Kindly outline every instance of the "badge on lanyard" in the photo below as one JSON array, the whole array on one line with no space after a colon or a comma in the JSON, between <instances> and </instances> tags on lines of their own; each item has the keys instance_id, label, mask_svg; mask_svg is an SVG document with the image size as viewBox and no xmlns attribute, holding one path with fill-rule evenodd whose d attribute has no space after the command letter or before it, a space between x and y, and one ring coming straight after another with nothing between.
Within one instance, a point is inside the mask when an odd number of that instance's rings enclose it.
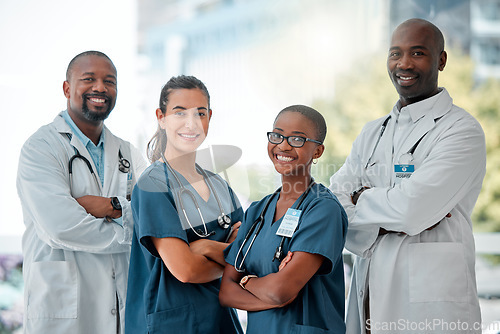
<instances>
[{"instance_id":1,"label":"badge on lanyard","mask_svg":"<svg viewBox=\"0 0 500 334\"><path fill-rule=\"evenodd\" d=\"M133 188L133 176L131 171L129 171L127 177L127 192L126 197L129 202L131 200L131 196Z\"/></svg>"},{"instance_id":2,"label":"badge on lanyard","mask_svg":"<svg viewBox=\"0 0 500 334\"><path fill-rule=\"evenodd\" d=\"M394 166L394 170L397 179L401 179L410 178L412 174L415 170L415 167L413 163L413 154L409 152L404 154L400 157L399 162L401 164L395 164Z\"/></svg>"},{"instance_id":3,"label":"badge on lanyard","mask_svg":"<svg viewBox=\"0 0 500 334\"><path fill-rule=\"evenodd\" d=\"M300 216L301 214L301 210L297 210L295 209L289 208L286 213L276 233L276 235L284 237L292 237L298 225Z\"/></svg>"}]
</instances>

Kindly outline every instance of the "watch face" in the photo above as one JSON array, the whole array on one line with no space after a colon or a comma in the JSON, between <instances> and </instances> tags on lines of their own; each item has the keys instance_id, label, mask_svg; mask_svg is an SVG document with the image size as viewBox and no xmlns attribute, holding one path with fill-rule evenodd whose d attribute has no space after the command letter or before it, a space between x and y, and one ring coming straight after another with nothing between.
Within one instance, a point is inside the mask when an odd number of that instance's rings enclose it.
<instances>
[{"instance_id":1,"label":"watch face","mask_svg":"<svg viewBox=\"0 0 500 334\"><path fill-rule=\"evenodd\" d=\"M112 207L116 210L122 210L121 205L117 197L112 197L111 201Z\"/></svg>"}]
</instances>

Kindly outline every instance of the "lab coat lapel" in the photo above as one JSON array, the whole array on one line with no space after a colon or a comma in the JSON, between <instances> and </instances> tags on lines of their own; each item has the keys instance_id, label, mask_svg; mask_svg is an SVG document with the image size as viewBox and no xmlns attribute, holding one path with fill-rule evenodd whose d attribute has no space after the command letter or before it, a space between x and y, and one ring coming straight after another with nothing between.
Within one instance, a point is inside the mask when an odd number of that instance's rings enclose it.
<instances>
[{"instance_id":1,"label":"lab coat lapel","mask_svg":"<svg viewBox=\"0 0 500 334\"><path fill-rule=\"evenodd\" d=\"M433 115L425 115L417 120L413 129L404 142L400 147L398 154L398 156L402 154L406 153L424 136L435 126L435 123ZM397 162L397 156L396 159Z\"/></svg>"},{"instance_id":2,"label":"lab coat lapel","mask_svg":"<svg viewBox=\"0 0 500 334\"><path fill-rule=\"evenodd\" d=\"M116 195L112 188L113 182L116 176L115 174L118 172L118 152L120 148L120 144L116 137L113 136L106 126L104 126L103 131L105 131L104 156L105 156L104 161L105 164L104 169L104 175L103 196L107 196L111 194Z\"/></svg>"}]
</instances>

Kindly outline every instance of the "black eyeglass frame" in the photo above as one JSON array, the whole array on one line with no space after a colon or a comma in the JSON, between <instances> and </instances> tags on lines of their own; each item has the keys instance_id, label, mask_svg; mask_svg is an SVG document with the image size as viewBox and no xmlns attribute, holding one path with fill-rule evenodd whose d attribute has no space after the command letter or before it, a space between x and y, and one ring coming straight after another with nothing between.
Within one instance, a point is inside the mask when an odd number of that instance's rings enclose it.
<instances>
[{"instance_id":1,"label":"black eyeglass frame","mask_svg":"<svg viewBox=\"0 0 500 334\"><path fill-rule=\"evenodd\" d=\"M275 132L267 132L267 136L268 140L271 144L274 144L279 145L280 144L286 139L288 143L291 147L299 148L304 146L307 141L309 141L320 145L324 144L322 142L312 139L300 136L285 136L279 133ZM304 140L300 146L295 145L290 142L290 138L300 138ZM278 142L272 142L270 138L271 135L275 135L282 139Z\"/></svg>"}]
</instances>

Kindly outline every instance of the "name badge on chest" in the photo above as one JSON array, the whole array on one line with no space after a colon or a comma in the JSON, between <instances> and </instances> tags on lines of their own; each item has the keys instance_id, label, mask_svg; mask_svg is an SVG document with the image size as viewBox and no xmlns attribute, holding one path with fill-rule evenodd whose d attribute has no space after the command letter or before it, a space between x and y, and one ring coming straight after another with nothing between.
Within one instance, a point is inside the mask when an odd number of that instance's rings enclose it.
<instances>
[{"instance_id":1,"label":"name badge on chest","mask_svg":"<svg viewBox=\"0 0 500 334\"><path fill-rule=\"evenodd\" d=\"M400 164L396 165L395 163L394 167L394 171L397 179L401 179L410 178L412 174L415 170L415 166L412 164Z\"/></svg>"},{"instance_id":2,"label":"name badge on chest","mask_svg":"<svg viewBox=\"0 0 500 334\"><path fill-rule=\"evenodd\" d=\"M289 208L286 213L276 233L276 235L284 237L292 237L298 225L301 213L301 210L297 210L295 209Z\"/></svg>"}]
</instances>

